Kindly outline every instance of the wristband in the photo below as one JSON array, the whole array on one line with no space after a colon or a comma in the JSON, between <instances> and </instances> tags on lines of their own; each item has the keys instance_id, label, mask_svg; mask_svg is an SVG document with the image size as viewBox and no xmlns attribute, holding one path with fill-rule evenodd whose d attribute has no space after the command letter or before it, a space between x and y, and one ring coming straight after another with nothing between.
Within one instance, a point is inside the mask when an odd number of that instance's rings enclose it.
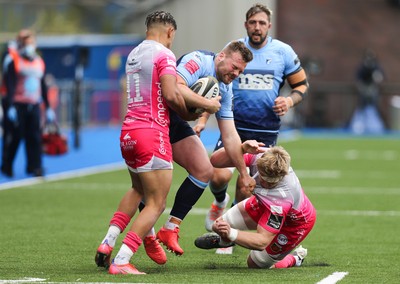
<instances>
[{"instance_id":1,"label":"wristband","mask_svg":"<svg viewBox=\"0 0 400 284\"><path fill-rule=\"evenodd\" d=\"M299 94L302 98L304 97L304 93L298 90L295 90L295 89L291 91L291 93L295 93Z\"/></svg>"},{"instance_id":2,"label":"wristband","mask_svg":"<svg viewBox=\"0 0 400 284\"><path fill-rule=\"evenodd\" d=\"M292 108L294 106L294 102L292 98L290 96L286 98L288 99L287 100L291 101L289 103L289 108Z\"/></svg>"},{"instance_id":3,"label":"wristband","mask_svg":"<svg viewBox=\"0 0 400 284\"><path fill-rule=\"evenodd\" d=\"M237 239L238 234L238 230L231 228L229 234L228 239L233 242Z\"/></svg>"}]
</instances>

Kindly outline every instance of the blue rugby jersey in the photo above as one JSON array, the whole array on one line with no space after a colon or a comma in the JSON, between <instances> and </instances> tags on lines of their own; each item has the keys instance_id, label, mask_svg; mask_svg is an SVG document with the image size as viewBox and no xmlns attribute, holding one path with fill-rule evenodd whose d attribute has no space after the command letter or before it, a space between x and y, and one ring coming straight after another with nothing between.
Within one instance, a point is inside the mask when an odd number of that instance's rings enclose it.
<instances>
[{"instance_id":1,"label":"blue rugby jersey","mask_svg":"<svg viewBox=\"0 0 400 284\"><path fill-rule=\"evenodd\" d=\"M279 116L275 114L272 108L275 99L279 96L279 92L283 85L287 76L297 71L301 68L298 56L290 46L278 40L268 37L268 42L262 49L253 49L249 44L249 37L240 39L253 52L253 60L248 63L244 71L238 78L233 81L234 106L233 110L236 128L239 130L256 132L278 133L280 126L280 120Z\"/></svg>"}]
</instances>

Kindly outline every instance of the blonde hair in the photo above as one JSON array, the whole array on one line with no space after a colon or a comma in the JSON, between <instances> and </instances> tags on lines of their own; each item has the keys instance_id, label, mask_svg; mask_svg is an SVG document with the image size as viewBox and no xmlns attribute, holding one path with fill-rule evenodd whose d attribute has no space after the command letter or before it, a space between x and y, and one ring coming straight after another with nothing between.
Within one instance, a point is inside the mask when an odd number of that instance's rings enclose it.
<instances>
[{"instance_id":1,"label":"blonde hair","mask_svg":"<svg viewBox=\"0 0 400 284\"><path fill-rule=\"evenodd\" d=\"M265 181L271 184L275 184L282 180L284 176L288 174L290 165L290 161L291 159L288 153L283 147L279 146L273 146L266 151L257 161L257 166L259 173L260 177Z\"/></svg>"}]
</instances>

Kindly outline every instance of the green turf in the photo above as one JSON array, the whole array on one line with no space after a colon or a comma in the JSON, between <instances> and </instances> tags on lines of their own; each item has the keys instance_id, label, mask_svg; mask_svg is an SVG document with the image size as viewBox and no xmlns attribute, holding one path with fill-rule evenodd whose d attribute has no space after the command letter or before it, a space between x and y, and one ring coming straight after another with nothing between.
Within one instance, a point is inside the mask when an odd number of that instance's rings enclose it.
<instances>
[{"instance_id":1,"label":"green turf","mask_svg":"<svg viewBox=\"0 0 400 284\"><path fill-rule=\"evenodd\" d=\"M129 179L126 171L118 171L0 191L0 283L7 279L41 278L48 282L110 282L177 283L316 283L334 272L349 272L340 283L399 283L400 227L400 141L388 139L302 139L282 142L292 156L292 165L297 172L305 190L317 209L318 217L315 227L303 244L309 254L302 267L279 270L250 270L246 268L247 250L236 246L233 256L216 255L213 250L199 250L193 244L194 239L204 232L204 214L197 212L207 208L213 200L208 188L194 208L182 224L180 242L185 252L180 258L168 253L168 264L159 266L149 260L141 247L132 260L137 268L149 274L142 276L112 276L102 269L97 268L94 262L94 254L106 231L108 223L120 199L129 187ZM185 176L184 170L176 166L173 185L167 207L172 206L175 191ZM163 224L168 216L166 211L157 224L156 230ZM233 186L229 190L233 196Z\"/></svg>"}]
</instances>

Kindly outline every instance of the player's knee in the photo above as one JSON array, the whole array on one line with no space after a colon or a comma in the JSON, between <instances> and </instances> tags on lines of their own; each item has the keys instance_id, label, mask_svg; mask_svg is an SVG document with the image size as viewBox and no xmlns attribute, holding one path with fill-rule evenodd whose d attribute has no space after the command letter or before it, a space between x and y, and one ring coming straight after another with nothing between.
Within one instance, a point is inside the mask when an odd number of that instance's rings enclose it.
<instances>
[{"instance_id":1,"label":"player's knee","mask_svg":"<svg viewBox=\"0 0 400 284\"><path fill-rule=\"evenodd\" d=\"M232 177L232 173L230 170L226 169L214 169L213 175L211 181L212 186L215 188L225 188L225 187L230 181Z\"/></svg>"},{"instance_id":2,"label":"player's knee","mask_svg":"<svg viewBox=\"0 0 400 284\"><path fill-rule=\"evenodd\" d=\"M214 178L214 175L210 181L210 186L218 192L224 190L226 185L229 181L227 182L223 180L217 179Z\"/></svg>"},{"instance_id":3,"label":"player's knee","mask_svg":"<svg viewBox=\"0 0 400 284\"><path fill-rule=\"evenodd\" d=\"M209 181L212 179L214 173L214 169L211 165L210 167L207 167L206 172L206 174L205 174Z\"/></svg>"},{"instance_id":4,"label":"player's knee","mask_svg":"<svg viewBox=\"0 0 400 284\"><path fill-rule=\"evenodd\" d=\"M251 250L249 255L248 256L247 263L249 268L270 268L278 261L274 259L267 253L265 249L261 251Z\"/></svg>"},{"instance_id":5,"label":"player's knee","mask_svg":"<svg viewBox=\"0 0 400 284\"><path fill-rule=\"evenodd\" d=\"M209 167L205 167L201 170L196 172L196 174L198 177L197 179L207 183L212 179L213 173L213 167L211 166Z\"/></svg>"},{"instance_id":6,"label":"player's knee","mask_svg":"<svg viewBox=\"0 0 400 284\"><path fill-rule=\"evenodd\" d=\"M243 217L241 212L240 211L239 206L234 206L224 213L221 218L227 222L228 222L231 227L236 229L243 230L249 230Z\"/></svg>"},{"instance_id":7,"label":"player's knee","mask_svg":"<svg viewBox=\"0 0 400 284\"><path fill-rule=\"evenodd\" d=\"M205 163L203 164L195 167L187 168L186 169L191 176L202 182L206 182L207 183L211 180L213 175L214 169L210 163Z\"/></svg>"},{"instance_id":8,"label":"player's knee","mask_svg":"<svg viewBox=\"0 0 400 284\"><path fill-rule=\"evenodd\" d=\"M260 267L251 259L250 254L247 259L247 264L248 268L253 268L258 269L262 267Z\"/></svg>"},{"instance_id":9,"label":"player's knee","mask_svg":"<svg viewBox=\"0 0 400 284\"><path fill-rule=\"evenodd\" d=\"M166 205L166 198L148 198L145 202L145 208L147 208L147 210L151 210L154 214L159 215L160 215L165 211Z\"/></svg>"},{"instance_id":10,"label":"player's knee","mask_svg":"<svg viewBox=\"0 0 400 284\"><path fill-rule=\"evenodd\" d=\"M239 202L251 196L252 194L247 188L241 187L236 187L237 198L237 202Z\"/></svg>"}]
</instances>

